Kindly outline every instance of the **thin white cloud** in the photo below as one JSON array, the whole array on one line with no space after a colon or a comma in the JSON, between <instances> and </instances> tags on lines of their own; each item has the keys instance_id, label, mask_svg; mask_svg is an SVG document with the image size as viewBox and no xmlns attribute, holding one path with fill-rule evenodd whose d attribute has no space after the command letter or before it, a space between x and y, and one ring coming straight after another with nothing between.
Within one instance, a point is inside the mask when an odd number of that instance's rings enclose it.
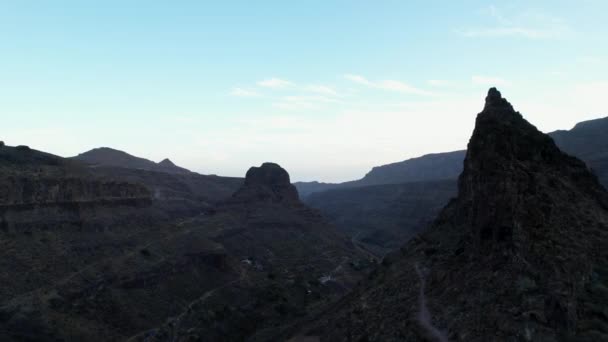
<instances>
[{"instance_id":1,"label":"thin white cloud","mask_svg":"<svg viewBox=\"0 0 608 342\"><path fill-rule=\"evenodd\" d=\"M434 87L443 87L451 85L451 82L447 80L431 79L433 80L427 80L427 84Z\"/></svg>"},{"instance_id":2,"label":"thin white cloud","mask_svg":"<svg viewBox=\"0 0 608 342\"><path fill-rule=\"evenodd\" d=\"M369 81L365 78L363 76L350 74L348 74L344 75L345 80L346 79L356 83L368 86L373 86L373 83Z\"/></svg>"},{"instance_id":3,"label":"thin white cloud","mask_svg":"<svg viewBox=\"0 0 608 342\"><path fill-rule=\"evenodd\" d=\"M561 32L551 29L541 29L522 27L495 27L491 28L477 28L456 31L466 37L499 37L518 36L531 39L556 38L563 36Z\"/></svg>"},{"instance_id":4,"label":"thin white cloud","mask_svg":"<svg viewBox=\"0 0 608 342\"><path fill-rule=\"evenodd\" d=\"M230 93L230 95L240 97L257 97L261 95L257 92L253 90L243 89L245 88L234 87Z\"/></svg>"},{"instance_id":5,"label":"thin white cloud","mask_svg":"<svg viewBox=\"0 0 608 342\"><path fill-rule=\"evenodd\" d=\"M333 98L317 95L313 96L301 95L296 96L287 96L283 97L278 101L273 103L272 106L276 108L288 110L314 110L319 109L331 103L335 103L340 102Z\"/></svg>"},{"instance_id":6,"label":"thin white cloud","mask_svg":"<svg viewBox=\"0 0 608 342\"><path fill-rule=\"evenodd\" d=\"M518 37L530 39L558 39L566 37L573 33L572 29L560 18L536 11L525 11L509 17L502 14L500 10L493 6L491 6L481 11L482 15L486 16L492 23L486 26L465 28L455 30L455 32L465 37Z\"/></svg>"},{"instance_id":7,"label":"thin white cloud","mask_svg":"<svg viewBox=\"0 0 608 342\"><path fill-rule=\"evenodd\" d=\"M330 96L336 96L338 95L337 91L333 88L329 86L323 85L310 85L306 87L305 86L304 90L311 92L322 94Z\"/></svg>"},{"instance_id":8,"label":"thin white cloud","mask_svg":"<svg viewBox=\"0 0 608 342\"><path fill-rule=\"evenodd\" d=\"M471 79L472 83L476 85L489 86L501 86L510 85L511 83L503 78L490 76L477 75L473 75Z\"/></svg>"},{"instance_id":9,"label":"thin white cloud","mask_svg":"<svg viewBox=\"0 0 608 342\"><path fill-rule=\"evenodd\" d=\"M346 74L344 78L358 84L364 85L368 87L385 90L419 95L432 95L432 93L412 86L406 83L400 81L394 80L382 80L373 82L360 75Z\"/></svg>"},{"instance_id":10,"label":"thin white cloud","mask_svg":"<svg viewBox=\"0 0 608 342\"><path fill-rule=\"evenodd\" d=\"M261 87L273 88L277 89L290 87L294 85L292 82L285 80L277 78L272 78L264 80L258 82L257 85Z\"/></svg>"}]
</instances>

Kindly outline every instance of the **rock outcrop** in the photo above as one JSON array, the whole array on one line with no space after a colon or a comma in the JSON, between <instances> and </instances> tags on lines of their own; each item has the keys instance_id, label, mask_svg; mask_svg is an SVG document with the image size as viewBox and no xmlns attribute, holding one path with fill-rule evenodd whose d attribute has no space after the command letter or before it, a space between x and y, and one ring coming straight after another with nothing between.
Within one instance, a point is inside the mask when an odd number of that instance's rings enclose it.
<instances>
[{"instance_id":1,"label":"rock outcrop","mask_svg":"<svg viewBox=\"0 0 608 342\"><path fill-rule=\"evenodd\" d=\"M300 204L298 193L295 187L291 184L289 174L277 164L273 163L265 163L258 167L252 167L247 172L244 185L234 194L231 200L233 202L249 202L253 203L270 202L296 205Z\"/></svg>"},{"instance_id":2,"label":"rock outcrop","mask_svg":"<svg viewBox=\"0 0 608 342\"><path fill-rule=\"evenodd\" d=\"M327 341L352 340L385 341L433 341L444 335L451 341L600 341L608 339L607 291L608 279L608 194L583 162L560 151L551 138L543 134L527 121L494 89L490 89L484 109L477 117L475 130L469 143L463 172L459 179L459 195L443 211L430 229L410 242L399 252L385 258L384 265L370 282L363 285L331 313L321 317L316 324L303 330L309 335L320 335ZM429 310L426 322L421 322L419 312ZM423 278L425 290L420 292Z\"/></svg>"}]
</instances>

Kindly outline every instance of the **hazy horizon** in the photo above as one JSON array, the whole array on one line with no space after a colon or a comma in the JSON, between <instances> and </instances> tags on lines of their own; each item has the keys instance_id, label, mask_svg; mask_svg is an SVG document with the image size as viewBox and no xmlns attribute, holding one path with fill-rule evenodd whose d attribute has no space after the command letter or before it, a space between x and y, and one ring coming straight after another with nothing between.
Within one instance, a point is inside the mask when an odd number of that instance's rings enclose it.
<instances>
[{"instance_id":1,"label":"hazy horizon","mask_svg":"<svg viewBox=\"0 0 608 342\"><path fill-rule=\"evenodd\" d=\"M603 96L608 93L608 48L604 18L608 2L588 1L593 7L565 1L515 2L499 6L480 1L439 4L387 2L355 4L340 1L293 4L279 2L202 4L188 1L181 5L110 1L95 5L66 0L43 4L23 1L15 4L0 4L0 55L0 112L2 116L0 139L9 145L25 145L62 156L73 156L96 147L109 147L158 162L165 158L199 173L242 177L249 167L270 160L283 166L295 181L339 182L360 178L373 167L427 154L465 149L488 88L494 85L532 123L545 132L572 128L577 122L608 116Z\"/></svg>"}]
</instances>

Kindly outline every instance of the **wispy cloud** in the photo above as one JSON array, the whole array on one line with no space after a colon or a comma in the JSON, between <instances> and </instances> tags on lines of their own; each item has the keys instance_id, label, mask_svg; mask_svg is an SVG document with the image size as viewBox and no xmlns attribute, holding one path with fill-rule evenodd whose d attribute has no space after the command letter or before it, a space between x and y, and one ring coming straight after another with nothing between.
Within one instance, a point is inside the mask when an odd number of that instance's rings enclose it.
<instances>
[{"instance_id":1,"label":"wispy cloud","mask_svg":"<svg viewBox=\"0 0 608 342\"><path fill-rule=\"evenodd\" d=\"M431 79L433 80L427 80L427 84L434 87L443 87L451 85L451 82L447 80Z\"/></svg>"},{"instance_id":2,"label":"wispy cloud","mask_svg":"<svg viewBox=\"0 0 608 342\"><path fill-rule=\"evenodd\" d=\"M277 101L272 104L273 107L282 109L291 110L313 110L318 109L328 104L333 103L338 103L339 101L334 98L318 95L299 95L295 96L286 96L281 98Z\"/></svg>"},{"instance_id":3,"label":"wispy cloud","mask_svg":"<svg viewBox=\"0 0 608 342\"><path fill-rule=\"evenodd\" d=\"M346 79L356 83L368 86L373 86L373 83L369 81L365 78L363 76L350 74L348 74L344 75L345 80Z\"/></svg>"},{"instance_id":4,"label":"wispy cloud","mask_svg":"<svg viewBox=\"0 0 608 342\"><path fill-rule=\"evenodd\" d=\"M332 87L324 85L309 85L304 88L305 91L322 94L330 96L337 96L338 94L336 90Z\"/></svg>"},{"instance_id":5,"label":"wispy cloud","mask_svg":"<svg viewBox=\"0 0 608 342\"><path fill-rule=\"evenodd\" d=\"M486 17L493 23L485 26L464 28L454 30L459 34L465 37L518 37L530 39L556 39L566 37L572 34L573 30L560 18L541 12L528 10L511 16L506 16L497 7L491 6L481 11L482 15Z\"/></svg>"},{"instance_id":6,"label":"wispy cloud","mask_svg":"<svg viewBox=\"0 0 608 342\"><path fill-rule=\"evenodd\" d=\"M433 95L429 92L415 87L403 82L395 80L389 80L371 81L362 76L353 74L345 74L344 78L358 84L364 85L368 87L385 90L406 93L420 95Z\"/></svg>"},{"instance_id":7,"label":"wispy cloud","mask_svg":"<svg viewBox=\"0 0 608 342\"><path fill-rule=\"evenodd\" d=\"M511 83L503 78L490 76L474 75L471 79L472 83L476 85L491 86L501 86L510 85Z\"/></svg>"},{"instance_id":8,"label":"wispy cloud","mask_svg":"<svg viewBox=\"0 0 608 342\"><path fill-rule=\"evenodd\" d=\"M240 97L257 97L261 95L257 92L253 90L246 89L237 87L234 87L230 93L230 95Z\"/></svg>"},{"instance_id":9,"label":"wispy cloud","mask_svg":"<svg viewBox=\"0 0 608 342\"><path fill-rule=\"evenodd\" d=\"M466 37L499 37L518 36L531 39L556 38L563 36L562 32L551 29L541 29L525 27L488 27L484 28L476 28L461 30L457 32Z\"/></svg>"},{"instance_id":10,"label":"wispy cloud","mask_svg":"<svg viewBox=\"0 0 608 342\"><path fill-rule=\"evenodd\" d=\"M290 87L294 85L295 84L289 81L277 78L271 78L269 79L268 79L257 82L257 85L261 87L272 88L278 89L279 88L285 88Z\"/></svg>"}]
</instances>

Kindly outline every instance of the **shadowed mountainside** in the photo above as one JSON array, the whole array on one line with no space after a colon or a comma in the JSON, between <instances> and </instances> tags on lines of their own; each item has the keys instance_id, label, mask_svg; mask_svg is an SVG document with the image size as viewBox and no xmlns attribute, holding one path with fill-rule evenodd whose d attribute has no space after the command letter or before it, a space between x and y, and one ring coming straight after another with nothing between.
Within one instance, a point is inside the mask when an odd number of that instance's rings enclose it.
<instances>
[{"instance_id":1,"label":"shadowed mountainside","mask_svg":"<svg viewBox=\"0 0 608 342\"><path fill-rule=\"evenodd\" d=\"M378 255L382 255L401 246L408 240L429 225L449 200L457 195L457 183L452 180L379 185L356 188L336 189L313 194L306 199L306 204L321 211L330 221L348 235L365 244Z\"/></svg>"},{"instance_id":2,"label":"shadowed mountainside","mask_svg":"<svg viewBox=\"0 0 608 342\"><path fill-rule=\"evenodd\" d=\"M198 175L179 175L122 168L91 167L75 160L57 157L22 147L16 148L1 146L0 151L1 186L0 207L0 341L48 341L67 340L90 341L118 341L140 336L166 336L168 326L170 337L185 340L195 332L225 340L240 341L254 333L269 334L289 320L304 316L344 293L360 278L358 268L366 262L347 238L340 235L314 211L301 204L286 172L275 164L267 164L248 173L247 181L236 194L210 202L156 195L148 186L163 183L169 189L176 187L169 180L176 176L182 185L184 177L205 177Z\"/></svg>"},{"instance_id":3,"label":"shadowed mountainside","mask_svg":"<svg viewBox=\"0 0 608 342\"><path fill-rule=\"evenodd\" d=\"M581 159L587 163L599 177L604 187L608 188L608 117L599 119L582 122L578 124L572 129L568 131L557 131L550 134L558 146L565 152Z\"/></svg>"},{"instance_id":4,"label":"shadowed mountainside","mask_svg":"<svg viewBox=\"0 0 608 342\"><path fill-rule=\"evenodd\" d=\"M456 176L462 169L465 151L459 151L443 154L431 155L375 168L363 179L359 181L335 184L336 188L327 190L327 186L312 187L296 182L299 188L303 187L315 192L303 198L308 205L320 210L335 225L350 235L369 244L380 255L405 243L412 236L426 227L448 200L456 195ZM584 160L598 176L604 186L608 185L608 117L577 124L571 131L557 131L549 134L563 151ZM439 178L433 181L417 182L408 182L412 179L416 179L416 173L431 178L454 175L445 179ZM393 182L397 183L369 186L361 185L370 182ZM438 171L434 169L439 168L444 171Z\"/></svg>"},{"instance_id":5,"label":"shadowed mountainside","mask_svg":"<svg viewBox=\"0 0 608 342\"><path fill-rule=\"evenodd\" d=\"M163 326L136 336L135 340L159 341L174 340L221 340L232 341L253 340L266 341L282 331L284 325L305 318L345 293L358 281L360 271L352 265L363 265L367 260L358 252L346 237L339 234L316 212L301 203L286 171L276 164L265 163L259 167L252 167L247 173L244 185L229 199L217 208L216 212L201 223L201 231L214 230L213 241L223 246L241 265L239 278L194 302L179 315L172 318Z\"/></svg>"},{"instance_id":6,"label":"shadowed mountainside","mask_svg":"<svg viewBox=\"0 0 608 342\"><path fill-rule=\"evenodd\" d=\"M608 301L605 290L608 282L608 194L583 162L560 151L552 139L527 122L495 89L490 89L484 109L478 116L458 185L458 197L445 208L430 229L411 241L399 251L387 257L375 275L314 323L301 329L308 336L319 336L326 341L366 340L371 341L403 340L408 341L438 341L429 325L453 341L602 341L608 339L608 318L605 311ZM428 310L430 317L427 322L421 321L419 310ZM419 307L422 301L427 308Z\"/></svg>"},{"instance_id":7,"label":"shadowed mountainside","mask_svg":"<svg viewBox=\"0 0 608 342\"><path fill-rule=\"evenodd\" d=\"M158 164L146 159L133 156L124 152L108 148L98 148L68 159L80 162L88 168L92 173L108 179L113 179L146 185L155 199L163 202L168 206L173 206L177 210L185 207L196 208L202 206L211 209L213 205L230 197L243 183L243 178L221 177L213 175L202 175L176 166L167 158Z\"/></svg>"}]
</instances>

